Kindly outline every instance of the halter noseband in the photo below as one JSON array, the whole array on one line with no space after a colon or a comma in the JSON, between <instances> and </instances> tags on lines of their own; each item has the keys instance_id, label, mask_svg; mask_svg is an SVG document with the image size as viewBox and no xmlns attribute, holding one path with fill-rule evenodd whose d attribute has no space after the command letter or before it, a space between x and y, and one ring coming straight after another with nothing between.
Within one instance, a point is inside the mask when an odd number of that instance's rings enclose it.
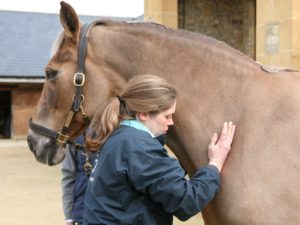
<instances>
[{"instance_id":1,"label":"halter noseband","mask_svg":"<svg viewBox=\"0 0 300 225\"><path fill-rule=\"evenodd\" d=\"M62 129L60 132L55 131L37 124L32 122L32 118L29 119L29 126L32 130L41 135L52 138L64 145L69 144L77 146L73 142L69 140L69 134L68 136L69 127L73 118L76 113L80 110L85 124L89 124L89 119L83 109L83 103L84 99L83 90L83 86L85 82L84 66L86 57L87 39L87 33L89 29L94 23L84 24L81 30L79 44L78 54L77 71L74 76L73 80L73 84L75 88L75 92L73 100L70 111Z\"/></svg>"}]
</instances>

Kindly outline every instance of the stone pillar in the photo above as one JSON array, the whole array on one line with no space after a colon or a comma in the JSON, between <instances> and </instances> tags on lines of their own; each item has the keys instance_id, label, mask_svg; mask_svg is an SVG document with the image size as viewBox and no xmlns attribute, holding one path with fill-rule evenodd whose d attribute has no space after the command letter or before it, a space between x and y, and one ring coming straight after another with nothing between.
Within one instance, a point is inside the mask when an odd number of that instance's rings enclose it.
<instances>
[{"instance_id":1,"label":"stone pillar","mask_svg":"<svg viewBox=\"0 0 300 225\"><path fill-rule=\"evenodd\" d=\"M151 21L163 24L171 28L178 28L178 5L177 0L144 0L144 20L147 21Z\"/></svg>"},{"instance_id":2,"label":"stone pillar","mask_svg":"<svg viewBox=\"0 0 300 225\"><path fill-rule=\"evenodd\" d=\"M300 0L257 0L256 5L256 60L264 65L275 67L285 67L300 70Z\"/></svg>"}]
</instances>

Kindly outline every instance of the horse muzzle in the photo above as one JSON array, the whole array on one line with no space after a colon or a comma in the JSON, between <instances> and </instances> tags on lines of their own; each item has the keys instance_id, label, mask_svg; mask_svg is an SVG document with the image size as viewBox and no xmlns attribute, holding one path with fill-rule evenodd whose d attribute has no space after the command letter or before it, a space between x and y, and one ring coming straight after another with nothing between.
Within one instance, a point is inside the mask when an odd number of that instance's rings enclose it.
<instances>
[{"instance_id":1,"label":"horse muzzle","mask_svg":"<svg viewBox=\"0 0 300 225\"><path fill-rule=\"evenodd\" d=\"M63 161L64 157L65 157L65 153L64 149L62 145L57 144L56 140L38 135L32 134L32 133L27 136L27 141L29 148L34 155L37 161L44 164L51 166L56 165Z\"/></svg>"}]
</instances>

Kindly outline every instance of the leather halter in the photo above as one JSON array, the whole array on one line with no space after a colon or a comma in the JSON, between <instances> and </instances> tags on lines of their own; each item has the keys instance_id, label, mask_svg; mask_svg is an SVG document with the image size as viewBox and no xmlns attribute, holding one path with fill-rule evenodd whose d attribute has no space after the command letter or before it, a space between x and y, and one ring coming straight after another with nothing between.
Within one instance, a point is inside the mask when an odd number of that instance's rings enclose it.
<instances>
[{"instance_id":1,"label":"leather halter","mask_svg":"<svg viewBox=\"0 0 300 225\"><path fill-rule=\"evenodd\" d=\"M86 125L90 122L83 109L83 103L84 99L83 90L83 86L85 82L84 66L86 57L87 39L87 33L89 29L94 23L84 24L81 30L79 44L78 54L77 71L74 76L73 81L75 88L75 92L73 100L70 111L62 129L60 132L55 131L37 124L32 122L32 117L29 121L29 126L32 130L41 135L52 138L66 146L67 143L78 147L78 144L74 144L73 142L69 140L69 134L68 136L69 127L74 116L80 109L83 119Z\"/></svg>"}]
</instances>

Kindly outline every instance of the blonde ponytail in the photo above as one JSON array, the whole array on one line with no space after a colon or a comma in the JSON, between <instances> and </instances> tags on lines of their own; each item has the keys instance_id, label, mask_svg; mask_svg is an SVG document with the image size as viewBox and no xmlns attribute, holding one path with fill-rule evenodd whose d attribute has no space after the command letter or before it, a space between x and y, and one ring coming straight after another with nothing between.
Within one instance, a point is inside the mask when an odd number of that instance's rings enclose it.
<instances>
[{"instance_id":1,"label":"blonde ponytail","mask_svg":"<svg viewBox=\"0 0 300 225\"><path fill-rule=\"evenodd\" d=\"M109 135L119 126L120 120L120 103L118 99L119 98L113 97L103 106L105 107L100 108L94 116L91 122L91 129L94 133L93 134L89 134L86 139L86 148L92 151L97 151L103 144ZM92 137L96 135L96 138Z\"/></svg>"}]
</instances>

